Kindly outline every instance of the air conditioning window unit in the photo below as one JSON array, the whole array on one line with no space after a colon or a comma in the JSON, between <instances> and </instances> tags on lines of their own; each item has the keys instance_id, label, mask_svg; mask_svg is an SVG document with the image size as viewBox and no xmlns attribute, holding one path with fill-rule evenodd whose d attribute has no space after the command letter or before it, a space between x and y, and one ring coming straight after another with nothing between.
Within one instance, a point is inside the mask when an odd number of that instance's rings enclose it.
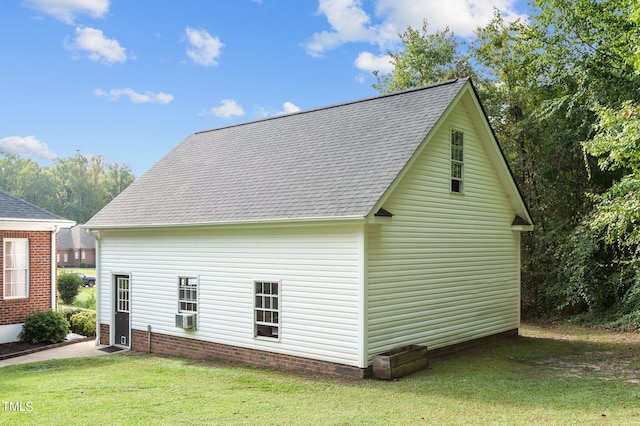
<instances>
[{"instance_id":1,"label":"air conditioning window unit","mask_svg":"<svg viewBox=\"0 0 640 426\"><path fill-rule=\"evenodd\" d=\"M178 313L175 317L175 325L180 328L187 329L196 329L196 313Z\"/></svg>"}]
</instances>

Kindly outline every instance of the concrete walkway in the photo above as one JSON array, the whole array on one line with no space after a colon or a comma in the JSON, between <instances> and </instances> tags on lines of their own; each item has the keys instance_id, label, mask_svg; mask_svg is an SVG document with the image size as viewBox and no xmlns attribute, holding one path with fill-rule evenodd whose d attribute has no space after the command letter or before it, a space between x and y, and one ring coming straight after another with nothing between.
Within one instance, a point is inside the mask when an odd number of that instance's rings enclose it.
<instances>
[{"instance_id":1,"label":"concrete walkway","mask_svg":"<svg viewBox=\"0 0 640 426\"><path fill-rule=\"evenodd\" d=\"M104 345L96 346L95 340L87 340L55 348L3 360L0 360L0 368L11 365L15 365L47 360L67 358L75 358L107 355L107 353L99 349L109 347Z\"/></svg>"}]
</instances>

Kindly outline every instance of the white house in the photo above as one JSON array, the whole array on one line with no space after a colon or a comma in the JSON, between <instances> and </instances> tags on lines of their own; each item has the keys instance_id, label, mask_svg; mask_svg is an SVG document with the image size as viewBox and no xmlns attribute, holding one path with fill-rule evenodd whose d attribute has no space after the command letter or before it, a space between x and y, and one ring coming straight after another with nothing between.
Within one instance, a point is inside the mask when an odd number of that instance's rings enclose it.
<instances>
[{"instance_id":1,"label":"white house","mask_svg":"<svg viewBox=\"0 0 640 426\"><path fill-rule=\"evenodd\" d=\"M460 79L421 88L192 134L85 225L97 238L98 316L100 342L145 351L199 358L220 358L288 369L363 377L369 373L373 355L411 343L437 349L503 333L518 332L520 313L520 232L532 229L532 220L489 125L471 81Z\"/></svg>"}]
</instances>

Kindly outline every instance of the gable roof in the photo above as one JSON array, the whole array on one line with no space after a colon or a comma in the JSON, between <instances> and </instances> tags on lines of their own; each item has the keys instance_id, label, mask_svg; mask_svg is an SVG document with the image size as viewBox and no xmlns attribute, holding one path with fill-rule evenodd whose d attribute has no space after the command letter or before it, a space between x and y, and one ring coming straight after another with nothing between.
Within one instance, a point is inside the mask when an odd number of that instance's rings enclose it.
<instances>
[{"instance_id":1,"label":"gable roof","mask_svg":"<svg viewBox=\"0 0 640 426\"><path fill-rule=\"evenodd\" d=\"M59 250L79 249L96 249L96 240L92 237L79 225L66 229L61 229L57 235L58 247Z\"/></svg>"},{"instance_id":2,"label":"gable roof","mask_svg":"<svg viewBox=\"0 0 640 426\"><path fill-rule=\"evenodd\" d=\"M46 210L41 208L0 190L0 221L30 221L67 222L71 225L73 222L51 213Z\"/></svg>"},{"instance_id":3,"label":"gable roof","mask_svg":"<svg viewBox=\"0 0 640 426\"><path fill-rule=\"evenodd\" d=\"M192 134L84 225L88 228L162 226L333 218L363 217L368 215L412 157L425 138L469 80L459 79L411 90Z\"/></svg>"}]
</instances>

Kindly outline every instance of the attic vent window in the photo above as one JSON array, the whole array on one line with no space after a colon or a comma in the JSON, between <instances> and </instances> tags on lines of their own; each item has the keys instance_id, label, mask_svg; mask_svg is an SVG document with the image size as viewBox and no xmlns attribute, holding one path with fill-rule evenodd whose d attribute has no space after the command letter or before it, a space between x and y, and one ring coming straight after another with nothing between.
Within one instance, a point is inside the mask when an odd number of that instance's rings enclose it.
<instances>
[{"instance_id":1,"label":"attic vent window","mask_svg":"<svg viewBox=\"0 0 640 426\"><path fill-rule=\"evenodd\" d=\"M451 154L451 192L459 193L463 193L464 185L464 135L461 131L453 130L451 132L450 150Z\"/></svg>"}]
</instances>

